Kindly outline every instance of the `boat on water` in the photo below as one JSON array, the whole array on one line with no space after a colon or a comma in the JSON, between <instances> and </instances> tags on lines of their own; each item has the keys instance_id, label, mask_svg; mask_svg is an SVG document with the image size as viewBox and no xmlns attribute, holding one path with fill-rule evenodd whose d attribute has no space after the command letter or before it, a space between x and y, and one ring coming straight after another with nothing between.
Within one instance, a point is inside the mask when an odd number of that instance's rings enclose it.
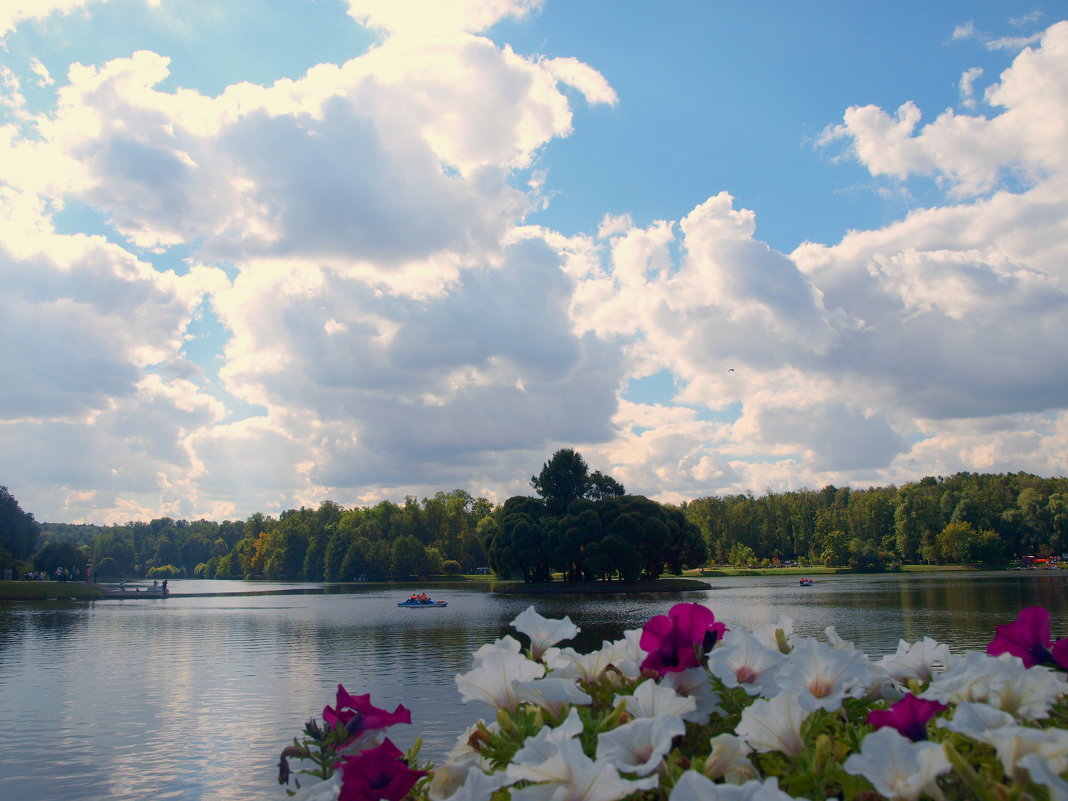
<instances>
[{"instance_id":1,"label":"boat on water","mask_svg":"<svg viewBox=\"0 0 1068 801\"><path fill-rule=\"evenodd\" d=\"M812 579L802 578L799 583L802 587L808 586L812 586L814 582Z\"/></svg>"},{"instance_id":2,"label":"boat on water","mask_svg":"<svg viewBox=\"0 0 1068 801\"><path fill-rule=\"evenodd\" d=\"M437 601L430 599L423 600L417 599L409 599L403 602L398 602L396 606L403 607L414 608L443 607L447 606L448 602L439 600Z\"/></svg>"}]
</instances>

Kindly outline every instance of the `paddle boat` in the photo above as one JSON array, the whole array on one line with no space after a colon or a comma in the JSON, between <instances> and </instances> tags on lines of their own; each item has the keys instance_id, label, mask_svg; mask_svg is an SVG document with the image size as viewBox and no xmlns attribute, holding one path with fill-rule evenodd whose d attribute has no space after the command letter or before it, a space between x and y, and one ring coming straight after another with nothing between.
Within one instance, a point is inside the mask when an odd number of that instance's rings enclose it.
<instances>
[{"instance_id":1,"label":"paddle boat","mask_svg":"<svg viewBox=\"0 0 1068 801\"><path fill-rule=\"evenodd\" d=\"M433 600L428 597L426 599L414 597L402 602L398 602L397 606L401 607L416 608L441 607L447 606L448 601Z\"/></svg>"},{"instance_id":2,"label":"paddle boat","mask_svg":"<svg viewBox=\"0 0 1068 801\"><path fill-rule=\"evenodd\" d=\"M813 580L808 578L802 578L799 583L801 587L811 586L814 584Z\"/></svg>"}]
</instances>

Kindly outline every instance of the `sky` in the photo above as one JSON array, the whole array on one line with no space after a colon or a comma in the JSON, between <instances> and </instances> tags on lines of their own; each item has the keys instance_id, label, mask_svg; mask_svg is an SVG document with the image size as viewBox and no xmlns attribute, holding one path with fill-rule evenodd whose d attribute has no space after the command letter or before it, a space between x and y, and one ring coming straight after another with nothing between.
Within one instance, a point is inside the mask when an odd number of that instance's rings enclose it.
<instances>
[{"instance_id":1,"label":"sky","mask_svg":"<svg viewBox=\"0 0 1068 801\"><path fill-rule=\"evenodd\" d=\"M462 489L497 502L533 492L528 481L559 448L573 448L632 492L671 504L716 495L837 486L882 486L964 471L1065 475L1068 438L1068 8L1057 2L791 2L580 0L5 0L0 12L0 481L38 521L114 523L158 517L233 519L333 501L350 508Z\"/></svg>"}]
</instances>

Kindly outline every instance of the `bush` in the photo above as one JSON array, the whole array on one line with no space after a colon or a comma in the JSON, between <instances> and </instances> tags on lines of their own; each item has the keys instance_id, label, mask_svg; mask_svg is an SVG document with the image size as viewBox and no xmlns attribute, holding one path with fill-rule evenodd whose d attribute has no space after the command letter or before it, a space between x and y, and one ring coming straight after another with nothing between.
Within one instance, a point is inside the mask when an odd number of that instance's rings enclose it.
<instances>
[{"instance_id":1,"label":"bush","mask_svg":"<svg viewBox=\"0 0 1068 801\"><path fill-rule=\"evenodd\" d=\"M184 574L184 569L168 564L150 568L146 574L146 578L155 579L163 578L170 579L181 578Z\"/></svg>"},{"instance_id":2,"label":"bush","mask_svg":"<svg viewBox=\"0 0 1068 801\"><path fill-rule=\"evenodd\" d=\"M442 570L446 575L455 576L461 574L461 565L457 560L447 559L442 564Z\"/></svg>"}]
</instances>

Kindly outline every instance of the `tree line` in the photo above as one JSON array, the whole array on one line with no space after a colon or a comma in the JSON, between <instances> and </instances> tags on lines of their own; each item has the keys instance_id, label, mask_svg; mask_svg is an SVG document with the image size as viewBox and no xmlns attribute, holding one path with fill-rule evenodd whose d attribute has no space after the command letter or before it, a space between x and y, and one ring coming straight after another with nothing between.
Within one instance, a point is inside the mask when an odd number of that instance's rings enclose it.
<instances>
[{"instance_id":1,"label":"tree line","mask_svg":"<svg viewBox=\"0 0 1068 801\"><path fill-rule=\"evenodd\" d=\"M963 472L947 477L928 477L904 485L859 489L829 485L822 489L702 498L685 504L685 515L701 529L713 561L733 564L796 560L875 571L899 563L996 565L1025 556L1047 557L1068 552L1068 478L1043 478L1027 473L987 474Z\"/></svg>"},{"instance_id":2,"label":"tree line","mask_svg":"<svg viewBox=\"0 0 1068 801\"><path fill-rule=\"evenodd\" d=\"M625 493L623 486L609 476L590 471L576 451L558 451L530 481L538 497L516 496L499 505L461 490L346 510L332 501L268 516L258 513L240 521L176 520L169 517L112 525L38 523L4 487L0 487L0 569L19 574L61 566L83 568L91 556L98 576L154 576L321 581L380 580L466 573L488 566L499 576L542 582L554 576L576 581L649 577L707 564L757 565L791 561L878 571L902 563L955 563L995 565L1026 555L1049 556L1068 552L1068 478L1043 478L1027 473L989 474L961 473L893 486L859 489L829 486L815 490L705 497L675 507Z\"/></svg>"}]
</instances>

